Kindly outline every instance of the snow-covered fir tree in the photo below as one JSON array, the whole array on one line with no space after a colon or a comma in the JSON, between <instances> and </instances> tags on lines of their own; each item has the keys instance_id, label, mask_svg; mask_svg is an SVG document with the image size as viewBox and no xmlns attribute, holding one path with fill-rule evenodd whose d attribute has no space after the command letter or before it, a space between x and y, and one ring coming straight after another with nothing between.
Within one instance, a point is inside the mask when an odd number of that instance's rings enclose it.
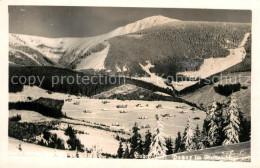
<instances>
[{"instance_id":1,"label":"snow-covered fir tree","mask_svg":"<svg viewBox=\"0 0 260 168\"><path fill-rule=\"evenodd\" d=\"M233 144L241 142L239 140L240 124L239 113L239 109L236 98L233 96L231 96L230 101L230 103L228 109L226 110L227 116L226 123L228 124L224 127L223 131L225 132L226 137L224 141L223 140L223 145Z\"/></svg>"},{"instance_id":2,"label":"snow-covered fir tree","mask_svg":"<svg viewBox=\"0 0 260 168\"><path fill-rule=\"evenodd\" d=\"M184 151L190 151L195 149L196 147L194 141L194 129L192 127L190 120L190 116L188 116L187 125L184 131L181 145L181 150Z\"/></svg>"},{"instance_id":3,"label":"snow-covered fir tree","mask_svg":"<svg viewBox=\"0 0 260 168\"><path fill-rule=\"evenodd\" d=\"M91 156L90 154L91 158L102 158L102 149L98 147L100 146L97 145L93 145L95 146L92 146L91 150L90 148L91 154Z\"/></svg>"},{"instance_id":4,"label":"snow-covered fir tree","mask_svg":"<svg viewBox=\"0 0 260 168\"><path fill-rule=\"evenodd\" d=\"M166 146L166 138L165 136L163 123L159 115L156 115L155 117L157 121L157 125L155 129L154 130L154 135L152 139L152 142L150 146L150 150L147 157L152 158L163 156L167 155L166 154L167 149Z\"/></svg>"},{"instance_id":5,"label":"snow-covered fir tree","mask_svg":"<svg viewBox=\"0 0 260 168\"><path fill-rule=\"evenodd\" d=\"M215 101L213 101L212 105L208 107L207 115L207 119L209 124L208 137L208 141L210 145L211 146L216 146L221 145L222 138L222 134L223 120L222 111L219 104Z\"/></svg>"}]
</instances>

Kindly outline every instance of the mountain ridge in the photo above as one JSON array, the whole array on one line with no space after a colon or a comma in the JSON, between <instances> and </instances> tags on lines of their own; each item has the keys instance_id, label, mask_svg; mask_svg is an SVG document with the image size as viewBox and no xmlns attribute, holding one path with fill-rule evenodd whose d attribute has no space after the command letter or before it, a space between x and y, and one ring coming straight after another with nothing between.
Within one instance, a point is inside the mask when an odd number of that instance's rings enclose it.
<instances>
[{"instance_id":1,"label":"mountain ridge","mask_svg":"<svg viewBox=\"0 0 260 168\"><path fill-rule=\"evenodd\" d=\"M197 22L181 21L169 18L160 15L145 18L118 28L105 34L93 37L73 38L60 38L50 39L50 38L11 34L9 36L10 40L9 47L10 45L9 59L11 64L20 63L24 65L53 66L61 65L67 68L79 71L88 70L92 70L96 73L107 73L110 75L122 75L135 78L137 73L141 78L154 73L155 77L160 76L164 82L167 76L172 76L174 82L177 75L183 75L188 77L198 71L206 60L210 60L211 64L217 63L216 58L223 60L230 55L232 59L240 59L236 52L230 53L235 49L240 47L243 54L241 58L250 60L251 30L251 24ZM147 62L151 63L152 67L145 69ZM187 86L177 82L178 87L182 88ZM206 65L204 69L208 70L213 65ZM244 41L242 47L245 45L245 49L241 48L241 41ZM39 61L40 57L43 60ZM239 62L243 60L236 60Z\"/></svg>"},{"instance_id":2,"label":"mountain ridge","mask_svg":"<svg viewBox=\"0 0 260 168\"><path fill-rule=\"evenodd\" d=\"M20 46L26 46L34 50L38 50L40 52L48 58L58 63L63 64L69 64L76 60L79 55L83 55L87 53L90 48L103 43L110 38L126 34L132 33L138 31L155 26L171 22L180 21L176 19L173 19L159 15L155 16L148 17L126 25L122 26L107 33L96 36L90 37L74 37L54 38L50 38L38 36L19 34L9 33L9 47L16 49ZM33 55L31 58L36 59ZM72 55L74 56L67 56Z\"/></svg>"}]
</instances>

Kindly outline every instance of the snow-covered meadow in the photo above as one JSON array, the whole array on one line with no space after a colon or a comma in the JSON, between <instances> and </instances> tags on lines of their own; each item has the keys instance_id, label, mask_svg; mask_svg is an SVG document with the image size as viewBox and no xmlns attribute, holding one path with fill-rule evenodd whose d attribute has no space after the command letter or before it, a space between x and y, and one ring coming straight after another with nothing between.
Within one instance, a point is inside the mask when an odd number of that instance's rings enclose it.
<instances>
[{"instance_id":1,"label":"snow-covered meadow","mask_svg":"<svg viewBox=\"0 0 260 168\"><path fill-rule=\"evenodd\" d=\"M157 114L163 116L162 118L164 125L166 136L174 138L177 134L178 131L183 132L189 114L190 115L194 129L197 123L201 127L206 113L198 109L192 109L192 107L183 103L164 101L152 101L130 100L125 101L119 100L113 100L91 99L87 97L78 97L65 94L55 93L49 94L44 90L37 87L25 87L22 92L15 93L11 93L9 97L9 102L27 101L27 97L31 96L33 100L42 97L46 97L56 99L63 99L61 100L71 99L71 101L65 101L62 111L69 119L55 119L46 117L34 111L18 110L9 110L9 118L20 113L22 120L18 122L31 122L35 123L39 122L58 121L57 130L51 130L52 133L56 133L58 137L63 139L65 143L68 138L64 133L65 128L69 125L78 131L85 132L82 134L77 133L77 136L85 147L90 148L94 145L98 145L105 153L116 154L118 147L119 141L114 138L118 135L121 137L128 138L132 131L131 130L136 121L140 128L140 132L144 138L145 133L149 128L153 133L153 130L156 126L156 122L155 115ZM115 133L115 131L121 131L126 132L123 134L119 133ZM107 130L97 128L97 126L105 127ZM126 108L118 108L118 106L126 105ZM18 149L10 148L11 152ZM157 108L160 103L161 107Z\"/></svg>"}]
</instances>

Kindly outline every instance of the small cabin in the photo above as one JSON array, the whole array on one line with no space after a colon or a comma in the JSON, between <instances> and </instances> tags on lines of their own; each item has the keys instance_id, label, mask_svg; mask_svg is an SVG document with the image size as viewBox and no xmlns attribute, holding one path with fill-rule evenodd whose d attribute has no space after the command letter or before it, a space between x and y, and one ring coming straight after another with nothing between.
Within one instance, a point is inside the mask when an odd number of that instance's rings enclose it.
<instances>
[{"instance_id":1,"label":"small cabin","mask_svg":"<svg viewBox=\"0 0 260 168\"><path fill-rule=\"evenodd\" d=\"M92 111L90 110L83 110L84 113L92 113Z\"/></svg>"},{"instance_id":2,"label":"small cabin","mask_svg":"<svg viewBox=\"0 0 260 168\"><path fill-rule=\"evenodd\" d=\"M73 103L75 105L79 105L81 103L78 101Z\"/></svg>"}]
</instances>

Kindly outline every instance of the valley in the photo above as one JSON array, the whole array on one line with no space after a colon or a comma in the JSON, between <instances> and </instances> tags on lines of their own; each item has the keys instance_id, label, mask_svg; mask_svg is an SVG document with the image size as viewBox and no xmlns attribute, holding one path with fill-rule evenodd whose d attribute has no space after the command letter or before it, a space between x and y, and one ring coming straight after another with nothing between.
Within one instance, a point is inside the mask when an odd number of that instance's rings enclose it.
<instances>
[{"instance_id":1,"label":"valley","mask_svg":"<svg viewBox=\"0 0 260 168\"><path fill-rule=\"evenodd\" d=\"M64 130L68 124L78 131L85 132L82 134L77 134L77 135L85 147L91 148L93 145L98 144L103 150L103 152L111 154L116 154L119 142L114 138L118 135L125 138L129 138L135 121L141 128L140 133L144 136L146 131L149 129L153 129L156 125L155 114L163 115L168 114L169 116L163 118L165 125L165 132L168 137L176 138L175 137L178 131L183 131L188 115L192 118L199 118L192 121L194 127L198 124L201 128L206 113L198 109L194 109L190 106L183 103L164 101L153 101L129 100L121 101L123 100L101 99L92 99L85 97L70 96L66 94L55 93L49 94L44 90L34 86L35 87L25 87L23 92L10 94L9 101L13 102L26 101L28 96L32 97L32 99L37 99L40 97L45 97L62 100L71 99L71 103L66 100L61 112L69 118L54 119L56 118L46 117L34 111L18 110L9 110L9 118L17 115L21 115L21 120L18 122L41 123L54 121L58 124L54 127L59 130L50 130L50 132L55 133L66 142L68 137L64 135ZM126 105L126 108L117 108L118 105ZM162 108L156 108L157 104L162 104ZM19 152L17 148L13 152ZM120 111L127 111L124 113L120 113ZM74 105L76 101L79 105ZM86 113L84 110L91 111ZM110 102L104 104L104 101ZM145 119L141 119L141 117L146 117ZM141 106L137 107L138 103ZM183 107L180 109L177 107Z\"/></svg>"},{"instance_id":2,"label":"valley","mask_svg":"<svg viewBox=\"0 0 260 168\"><path fill-rule=\"evenodd\" d=\"M250 160L248 152L248 141L250 141L251 119L251 24L247 23L188 21L184 21L159 15L155 15L124 25L106 33L91 37L72 37L52 38L11 33L9 35L9 155L31 156L38 152L35 156L60 157L121 158L145 158L152 149L152 140L163 140L162 149L167 147L167 157L165 149L162 159L172 159L174 152L179 156L185 156L206 153L215 153L214 148L225 143L246 143L246 161ZM229 142L225 130L229 125L228 110L238 114L241 130L237 135L235 142ZM222 150L231 151L235 146L217 147L218 152ZM32 76L44 80L40 81L32 81ZM190 140L188 136L197 137ZM23 77L22 81L17 77ZM211 129L217 129L216 133Z\"/></svg>"}]
</instances>

